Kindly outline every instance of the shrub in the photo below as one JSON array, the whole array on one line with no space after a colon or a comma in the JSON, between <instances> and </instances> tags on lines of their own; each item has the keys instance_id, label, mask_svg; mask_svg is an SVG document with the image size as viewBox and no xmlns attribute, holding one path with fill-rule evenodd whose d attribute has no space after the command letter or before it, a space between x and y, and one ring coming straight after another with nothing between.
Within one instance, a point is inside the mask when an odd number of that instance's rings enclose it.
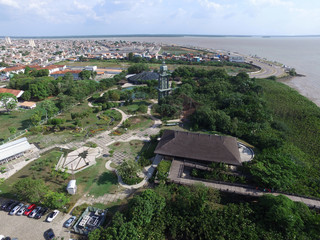
<instances>
[{"instance_id":1,"label":"shrub","mask_svg":"<svg viewBox=\"0 0 320 240\"><path fill-rule=\"evenodd\" d=\"M143 167L149 166L151 163L151 161L147 158L143 156L139 156L141 157L138 159L138 164Z\"/></svg>"},{"instance_id":2,"label":"shrub","mask_svg":"<svg viewBox=\"0 0 320 240\"><path fill-rule=\"evenodd\" d=\"M157 175L157 179L160 181L165 181L167 179L171 165L171 161L166 160L162 160L159 164L157 168L158 170Z\"/></svg>"}]
</instances>

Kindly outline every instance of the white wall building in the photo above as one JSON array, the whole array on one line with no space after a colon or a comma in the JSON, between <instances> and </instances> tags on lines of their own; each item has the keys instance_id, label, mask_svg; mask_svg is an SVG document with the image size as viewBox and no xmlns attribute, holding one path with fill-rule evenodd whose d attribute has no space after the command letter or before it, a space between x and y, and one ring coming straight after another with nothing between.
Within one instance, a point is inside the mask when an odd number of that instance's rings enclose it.
<instances>
[{"instance_id":1,"label":"white wall building","mask_svg":"<svg viewBox=\"0 0 320 240\"><path fill-rule=\"evenodd\" d=\"M69 194L74 195L76 192L77 188L76 184L76 180L70 180L67 187L67 190Z\"/></svg>"}]
</instances>

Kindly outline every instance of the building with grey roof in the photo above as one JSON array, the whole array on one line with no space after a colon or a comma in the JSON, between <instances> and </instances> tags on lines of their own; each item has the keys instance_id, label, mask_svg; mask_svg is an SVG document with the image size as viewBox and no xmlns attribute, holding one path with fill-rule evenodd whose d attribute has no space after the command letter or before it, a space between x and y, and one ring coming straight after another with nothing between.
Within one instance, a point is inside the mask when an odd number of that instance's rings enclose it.
<instances>
[{"instance_id":1,"label":"building with grey roof","mask_svg":"<svg viewBox=\"0 0 320 240\"><path fill-rule=\"evenodd\" d=\"M133 76L128 77L128 82L134 84L142 84L146 82L148 80L158 80L159 78L159 74L155 72L143 72L138 74L137 74Z\"/></svg>"},{"instance_id":2,"label":"building with grey roof","mask_svg":"<svg viewBox=\"0 0 320 240\"><path fill-rule=\"evenodd\" d=\"M165 130L154 152L157 154L160 154L168 158L175 159L182 159L186 160L197 161L203 163L209 164L213 162L220 163L224 163L229 165L240 166L242 165L239 149L236 138L228 136L221 136L206 134L202 134L190 132L177 131L169 130Z\"/></svg>"},{"instance_id":3,"label":"building with grey roof","mask_svg":"<svg viewBox=\"0 0 320 240\"><path fill-rule=\"evenodd\" d=\"M24 155L24 153L30 150L31 148L31 146L25 137L20 139L0 145L0 164L3 164L7 162L15 159Z\"/></svg>"}]
</instances>

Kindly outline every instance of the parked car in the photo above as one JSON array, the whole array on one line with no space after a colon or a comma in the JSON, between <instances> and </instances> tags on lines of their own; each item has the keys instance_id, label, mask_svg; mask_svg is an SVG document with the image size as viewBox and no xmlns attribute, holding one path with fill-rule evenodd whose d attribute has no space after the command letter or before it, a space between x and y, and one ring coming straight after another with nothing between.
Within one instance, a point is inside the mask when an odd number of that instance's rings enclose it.
<instances>
[{"instance_id":1,"label":"parked car","mask_svg":"<svg viewBox=\"0 0 320 240\"><path fill-rule=\"evenodd\" d=\"M43 215L45 215L48 210L48 208L43 208L39 211L38 212L35 216L34 218L36 219L40 219Z\"/></svg>"},{"instance_id":2,"label":"parked car","mask_svg":"<svg viewBox=\"0 0 320 240\"><path fill-rule=\"evenodd\" d=\"M3 210L7 210L5 209L15 201L12 200L10 200L2 204L1 209Z\"/></svg>"},{"instance_id":3,"label":"parked car","mask_svg":"<svg viewBox=\"0 0 320 240\"><path fill-rule=\"evenodd\" d=\"M51 240L55 238L55 235L52 229L48 229L44 234L44 235L47 240Z\"/></svg>"},{"instance_id":4,"label":"parked car","mask_svg":"<svg viewBox=\"0 0 320 240\"><path fill-rule=\"evenodd\" d=\"M17 216L21 216L29 206L30 205L24 205L24 206L20 208L16 214Z\"/></svg>"},{"instance_id":5,"label":"parked car","mask_svg":"<svg viewBox=\"0 0 320 240\"><path fill-rule=\"evenodd\" d=\"M24 204L22 203L20 203L14 207L9 213L11 215L15 215L22 206L23 208Z\"/></svg>"},{"instance_id":6,"label":"parked car","mask_svg":"<svg viewBox=\"0 0 320 240\"><path fill-rule=\"evenodd\" d=\"M54 211L50 213L47 217L47 221L50 222L52 222L59 213L61 211L57 210L54 210Z\"/></svg>"},{"instance_id":7,"label":"parked car","mask_svg":"<svg viewBox=\"0 0 320 240\"><path fill-rule=\"evenodd\" d=\"M34 208L30 214L27 216L31 218L35 217L35 216L41 209L41 207L39 206L35 208Z\"/></svg>"},{"instance_id":8,"label":"parked car","mask_svg":"<svg viewBox=\"0 0 320 240\"><path fill-rule=\"evenodd\" d=\"M65 225L66 228L69 228L75 220L76 218L76 216L73 216L71 217L66 221L64 225Z\"/></svg>"},{"instance_id":9,"label":"parked car","mask_svg":"<svg viewBox=\"0 0 320 240\"><path fill-rule=\"evenodd\" d=\"M16 201L12 201L14 202L10 204L5 210L5 211L10 212L13 208L19 204L20 203Z\"/></svg>"},{"instance_id":10,"label":"parked car","mask_svg":"<svg viewBox=\"0 0 320 240\"><path fill-rule=\"evenodd\" d=\"M35 207L36 209L36 205L34 204L32 204L25 210L24 215L27 216L32 212Z\"/></svg>"}]
</instances>

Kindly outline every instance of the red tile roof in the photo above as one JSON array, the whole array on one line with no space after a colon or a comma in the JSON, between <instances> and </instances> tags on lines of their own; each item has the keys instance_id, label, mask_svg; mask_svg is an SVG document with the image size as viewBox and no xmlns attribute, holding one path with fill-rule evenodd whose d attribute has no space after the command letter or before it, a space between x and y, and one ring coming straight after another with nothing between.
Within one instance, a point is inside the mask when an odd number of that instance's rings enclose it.
<instances>
[{"instance_id":1,"label":"red tile roof","mask_svg":"<svg viewBox=\"0 0 320 240\"><path fill-rule=\"evenodd\" d=\"M0 88L0 93L10 93L16 96L16 97L22 94L20 93L24 91L20 90L10 89L4 88Z\"/></svg>"}]
</instances>

